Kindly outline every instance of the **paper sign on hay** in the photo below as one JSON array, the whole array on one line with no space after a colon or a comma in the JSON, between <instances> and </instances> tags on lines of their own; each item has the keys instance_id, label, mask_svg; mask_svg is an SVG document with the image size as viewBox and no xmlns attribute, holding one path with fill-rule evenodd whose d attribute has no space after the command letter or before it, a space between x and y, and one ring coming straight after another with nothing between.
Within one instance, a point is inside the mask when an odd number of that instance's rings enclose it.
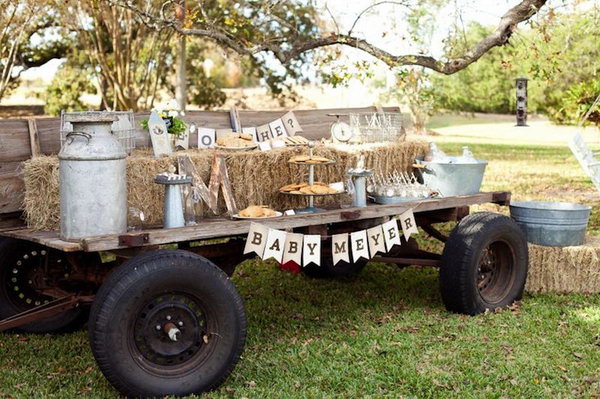
<instances>
[{"instance_id":1,"label":"paper sign on hay","mask_svg":"<svg viewBox=\"0 0 600 399\"><path fill-rule=\"evenodd\" d=\"M262 258L266 244L269 231L269 228L260 224L252 222L250 228L247 238L244 250L244 254L252 253L253 252Z\"/></svg>"},{"instance_id":2,"label":"paper sign on hay","mask_svg":"<svg viewBox=\"0 0 600 399\"><path fill-rule=\"evenodd\" d=\"M216 138L216 131L215 129L200 127L202 128L198 128L198 148L212 148L215 146Z\"/></svg>"},{"instance_id":3,"label":"paper sign on hay","mask_svg":"<svg viewBox=\"0 0 600 399\"><path fill-rule=\"evenodd\" d=\"M417 228L416 223L412 209L409 209L400 215L399 218L403 232L405 240L409 241L408 240L413 233L419 233Z\"/></svg>"},{"instance_id":4,"label":"paper sign on hay","mask_svg":"<svg viewBox=\"0 0 600 399\"><path fill-rule=\"evenodd\" d=\"M303 132L302 128L299 123L297 119L292 111L290 111L281 117L282 120L288 135L293 136L297 134Z\"/></svg>"},{"instance_id":5,"label":"paper sign on hay","mask_svg":"<svg viewBox=\"0 0 600 399\"><path fill-rule=\"evenodd\" d=\"M272 137L270 129L269 124L265 124L265 125L258 126L256 129L256 133L257 141L260 142L267 141L271 139Z\"/></svg>"},{"instance_id":6,"label":"paper sign on hay","mask_svg":"<svg viewBox=\"0 0 600 399\"><path fill-rule=\"evenodd\" d=\"M381 225L382 226L387 252L391 250L394 245L401 245L400 233L398 228L397 219L393 219Z\"/></svg>"},{"instance_id":7,"label":"paper sign on hay","mask_svg":"<svg viewBox=\"0 0 600 399\"><path fill-rule=\"evenodd\" d=\"M282 263L284 264L292 261L298 265L302 265L303 234L294 233L286 233L286 240L284 248L283 259Z\"/></svg>"},{"instance_id":8,"label":"paper sign on hay","mask_svg":"<svg viewBox=\"0 0 600 399\"><path fill-rule=\"evenodd\" d=\"M348 240L349 234L347 233L332 235L332 252L333 266L337 265L340 261L344 261L350 264L350 250Z\"/></svg>"},{"instance_id":9,"label":"paper sign on hay","mask_svg":"<svg viewBox=\"0 0 600 399\"><path fill-rule=\"evenodd\" d=\"M386 253L385 240L383 236L383 230L381 225L368 229L367 232L370 256L373 257L378 253Z\"/></svg>"},{"instance_id":10,"label":"paper sign on hay","mask_svg":"<svg viewBox=\"0 0 600 399\"><path fill-rule=\"evenodd\" d=\"M359 231L350 233L350 238L352 251L353 261L355 262L362 258L368 260L369 258L368 239L366 230Z\"/></svg>"},{"instance_id":11,"label":"paper sign on hay","mask_svg":"<svg viewBox=\"0 0 600 399\"><path fill-rule=\"evenodd\" d=\"M282 120L279 118L269 123L269 125L271 132L272 137L276 139L278 138L282 138L288 135Z\"/></svg>"},{"instance_id":12,"label":"paper sign on hay","mask_svg":"<svg viewBox=\"0 0 600 399\"><path fill-rule=\"evenodd\" d=\"M303 266L307 266L308 264L313 263L320 267L321 243L321 235L304 235L303 250Z\"/></svg>"},{"instance_id":13,"label":"paper sign on hay","mask_svg":"<svg viewBox=\"0 0 600 399\"><path fill-rule=\"evenodd\" d=\"M155 157L167 156L172 154L172 150L170 141L168 135L168 130L165 122L154 110L149 117L148 124L148 128L151 140L154 153Z\"/></svg>"},{"instance_id":14,"label":"paper sign on hay","mask_svg":"<svg viewBox=\"0 0 600 399\"><path fill-rule=\"evenodd\" d=\"M262 259L266 260L270 258L274 258L276 260L280 263L282 263L282 261L284 250L284 246L286 242L286 232L274 229L269 229L265 247L264 252Z\"/></svg>"}]
</instances>

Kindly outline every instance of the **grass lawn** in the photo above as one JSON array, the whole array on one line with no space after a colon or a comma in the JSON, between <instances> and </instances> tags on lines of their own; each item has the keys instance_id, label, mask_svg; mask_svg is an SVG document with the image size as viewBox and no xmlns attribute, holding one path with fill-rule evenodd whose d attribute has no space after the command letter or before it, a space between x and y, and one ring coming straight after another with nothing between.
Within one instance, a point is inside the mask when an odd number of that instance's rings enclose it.
<instances>
[{"instance_id":1,"label":"grass lawn","mask_svg":"<svg viewBox=\"0 0 600 399\"><path fill-rule=\"evenodd\" d=\"M205 396L215 398L378 397L535 398L600 397L600 295L555 294L526 295L523 302L501 312L471 317L446 313L438 291L437 271L430 268L401 270L384 264L371 264L355 279L343 282L315 280L277 270L273 264L249 260L239 268L233 278L244 298L249 322L248 340L244 356L232 375L220 389ZM109 398L118 396L95 367L84 330L72 334L59 336L6 334L0 336L0 397L70 398L79 396ZM575 200L597 206L600 198L584 176L567 148L556 146L493 144L469 144L476 155L490 160L484 190L512 190L516 199ZM462 143L445 141L443 135L438 138L443 149L451 153L459 152ZM591 232L600 232L600 214L595 210L590 226Z\"/></svg>"}]
</instances>

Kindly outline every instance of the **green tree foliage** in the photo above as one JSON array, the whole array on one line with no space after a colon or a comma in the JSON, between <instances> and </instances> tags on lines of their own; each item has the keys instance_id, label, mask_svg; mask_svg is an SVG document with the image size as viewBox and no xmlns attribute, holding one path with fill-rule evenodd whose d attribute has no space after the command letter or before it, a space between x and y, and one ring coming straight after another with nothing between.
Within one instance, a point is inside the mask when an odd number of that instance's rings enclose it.
<instances>
[{"instance_id":1,"label":"green tree foliage","mask_svg":"<svg viewBox=\"0 0 600 399\"><path fill-rule=\"evenodd\" d=\"M512 68L508 68L505 60L507 50L500 48L495 48L490 51L476 63L472 65L467 69L450 76L438 74L431 74L430 78L433 89L436 107L451 110L471 112L485 112L508 113L513 109L514 80L518 75ZM465 36L459 35L465 39L462 45L471 45L489 34L491 29L472 22ZM449 51L462 44L453 44L451 47L445 49Z\"/></svg>"},{"instance_id":2,"label":"green tree foliage","mask_svg":"<svg viewBox=\"0 0 600 399\"><path fill-rule=\"evenodd\" d=\"M174 83L177 35L170 28L156 29L139 15L129 9L112 5L107 1L88 0L74 1L49 0L59 25L63 28L56 34L72 44L68 56L70 68L94 72L90 76L98 85L102 99L101 108L123 110L151 109L155 100L163 96L174 96ZM289 91L291 82L300 77L302 67L311 59L306 54L284 68L273 68L267 59L233 57L217 43L206 39L197 38L188 41L186 63L188 79L188 102L204 108L212 108L222 105L227 98L220 88L256 85L262 80L277 97ZM308 35L316 31L318 19L313 4L295 0L271 4L263 1L210 0L201 2L187 2L189 8L184 19L204 21L208 26L225 28L228 36L244 41L254 38L267 39L285 30L290 35ZM168 14L176 12L176 8L161 1L140 0L131 2L150 12L164 11ZM49 91L48 98L59 95L58 104L66 98L78 98L78 93L64 96L54 91ZM209 57L214 63L211 74L207 76L203 63ZM280 20L278 24L268 23L264 16L266 11ZM35 54L42 54L51 50L42 48Z\"/></svg>"},{"instance_id":3,"label":"green tree foliage","mask_svg":"<svg viewBox=\"0 0 600 399\"><path fill-rule=\"evenodd\" d=\"M225 56L215 45L204 40L188 40L186 62L187 83L188 103L207 109L214 108L223 105L226 99L226 95L221 88L245 87L256 86L259 82L256 66L252 65L249 60ZM206 66L206 61L210 61L210 67ZM170 91L175 91L173 86Z\"/></svg>"},{"instance_id":4,"label":"green tree foliage","mask_svg":"<svg viewBox=\"0 0 600 399\"><path fill-rule=\"evenodd\" d=\"M575 123L580 119L600 92L600 46L600 23L600 9L593 8L584 12L568 14L549 13L546 19L514 35L509 46L493 49L484 57L467 69L450 76L432 74L430 78L434 91L436 107L460 111L510 113L515 110L515 78L520 77L529 77L529 111L544 113L554 121L561 123ZM465 34L455 34L455 42L462 36L466 44L474 42L487 34L491 29L477 24L471 24ZM600 119L600 114L592 114L592 119Z\"/></svg>"},{"instance_id":5,"label":"green tree foliage","mask_svg":"<svg viewBox=\"0 0 600 399\"><path fill-rule=\"evenodd\" d=\"M45 1L25 0L21 1L5 0L0 0L0 99L18 86L18 80L21 73L31 67L39 66L54 58L58 58L64 55L66 48L66 42L62 43L51 38L43 41L37 40L43 32L55 26L55 22L49 14L49 9Z\"/></svg>"},{"instance_id":6,"label":"green tree foliage","mask_svg":"<svg viewBox=\"0 0 600 399\"><path fill-rule=\"evenodd\" d=\"M61 110L69 111L78 111L88 108L82 101L80 96L84 93L95 93L95 87L91 84L91 80L89 74L76 67L75 68L65 62L58 70L47 89L44 97L45 103L44 110L46 114L53 115L60 115Z\"/></svg>"}]
</instances>

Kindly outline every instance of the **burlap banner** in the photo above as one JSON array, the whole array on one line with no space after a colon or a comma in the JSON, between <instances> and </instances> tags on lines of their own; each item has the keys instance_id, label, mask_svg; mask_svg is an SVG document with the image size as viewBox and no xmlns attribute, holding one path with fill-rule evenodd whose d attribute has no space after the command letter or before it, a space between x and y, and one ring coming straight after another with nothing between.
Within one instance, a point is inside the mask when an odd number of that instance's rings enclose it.
<instances>
[{"instance_id":1,"label":"burlap banner","mask_svg":"<svg viewBox=\"0 0 600 399\"><path fill-rule=\"evenodd\" d=\"M398 218L368 229L349 233L339 234L331 236L331 252L334 266L343 261L347 263L355 262L362 258L368 260L379 254L385 254L391 251L395 245L401 245L401 237L398 222L399 222L406 241L413 234L417 234L418 230L412 209L401 214ZM293 262L299 265L306 266L312 263L320 267L321 261L321 247L322 237L318 235L306 235L287 232L269 228L258 223L252 222L243 254L254 252L263 260L272 258L281 263Z\"/></svg>"}]
</instances>

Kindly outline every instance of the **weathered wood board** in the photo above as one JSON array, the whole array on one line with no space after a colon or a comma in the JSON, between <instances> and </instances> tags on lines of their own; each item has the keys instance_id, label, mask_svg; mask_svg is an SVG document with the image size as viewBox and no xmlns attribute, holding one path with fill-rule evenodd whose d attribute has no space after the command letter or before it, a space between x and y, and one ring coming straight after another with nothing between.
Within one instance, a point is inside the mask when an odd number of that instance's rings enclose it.
<instances>
[{"instance_id":1,"label":"weathered wood board","mask_svg":"<svg viewBox=\"0 0 600 399\"><path fill-rule=\"evenodd\" d=\"M498 203L505 204L511 194L503 192L491 192L471 195L432 199L385 205L370 205L365 208L334 209L312 214L303 214L262 220L258 222L272 228L281 229L313 226L357 220L378 218L398 215L410 209L416 214L422 212L461 207L485 203ZM172 229L152 229L131 233L136 235L141 234L148 234L148 240L143 245L158 245L179 242L218 238L247 234L249 230L251 221L245 220L231 220L220 218L206 220L198 225ZM58 249L65 251L76 251L81 250L89 252L106 251L127 248L119 244L119 235L111 235L91 237L83 239L78 243L66 242L59 239L57 232L38 232L25 229L0 233L2 235L29 240Z\"/></svg>"}]
</instances>

